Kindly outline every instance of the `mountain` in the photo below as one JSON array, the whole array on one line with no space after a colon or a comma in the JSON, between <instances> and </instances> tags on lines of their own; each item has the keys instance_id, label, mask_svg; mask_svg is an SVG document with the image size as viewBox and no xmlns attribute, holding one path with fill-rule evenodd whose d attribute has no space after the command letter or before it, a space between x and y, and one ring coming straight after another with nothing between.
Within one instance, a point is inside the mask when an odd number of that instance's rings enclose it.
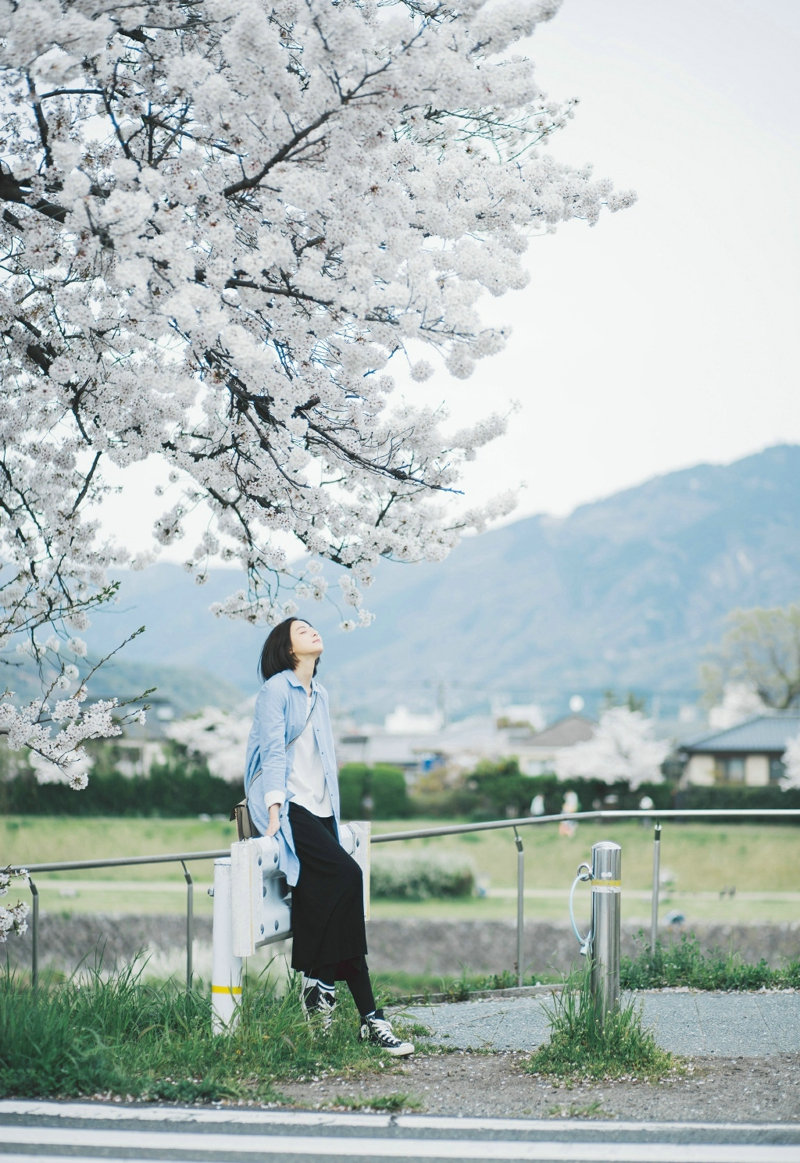
<instances>
[{"instance_id":1,"label":"mountain","mask_svg":"<svg viewBox=\"0 0 800 1163\"><path fill-rule=\"evenodd\" d=\"M797 600L800 589L800 446L783 444L726 466L701 465L662 476L578 509L565 519L533 516L463 541L443 563L414 565L382 563L365 603L377 616L372 628L348 634L338 632L339 615L326 605L301 610L325 635L324 679L338 707L376 718L398 702L419 710L444 701L451 714L467 713L498 699L539 703L550 716L564 712L572 695L581 695L591 713L607 689L644 695L654 711L667 714L697 697L697 671L705 648L720 638L725 616L735 607L782 605ZM264 629L213 619L207 607L241 583L237 575L220 569L200 588L178 566L162 565L122 577L121 602L112 617L104 615L96 641L145 623L149 630L125 650L126 661L186 668L196 677L205 670L223 688L230 683L251 694Z\"/></svg>"}]
</instances>

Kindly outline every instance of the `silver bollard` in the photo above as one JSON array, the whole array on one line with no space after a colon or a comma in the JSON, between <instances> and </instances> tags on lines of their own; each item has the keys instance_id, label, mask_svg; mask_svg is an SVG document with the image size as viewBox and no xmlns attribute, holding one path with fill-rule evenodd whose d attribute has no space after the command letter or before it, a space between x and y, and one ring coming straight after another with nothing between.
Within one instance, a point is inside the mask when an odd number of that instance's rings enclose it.
<instances>
[{"instance_id":1,"label":"silver bollard","mask_svg":"<svg viewBox=\"0 0 800 1163\"><path fill-rule=\"evenodd\" d=\"M516 963L518 987L522 987L524 978L523 965L524 930L524 850L522 840L516 828L514 828L515 841L517 850L517 958Z\"/></svg>"},{"instance_id":2,"label":"silver bollard","mask_svg":"<svg viewBox=\"0 0 800 1163\"><path fill-rule=\"evenodd\" d=\"M661 826L660 822L655 824L654 833L652 894L651 901L651 956L655 956L658 936L658 924L660 881L660 858Z\"/></svg>"},{"instance_id":3,"label":"silver bollard","mask_svg":"<svg viewBox=\"0 0 800 1163\"><path fill-rule=\"evenodd\" d=\"M591 994L601 1023L609 1012L618 1006L620 984L621 845L610 841L601 841L592 846L592 935Z\"/></svg>"}]
</instances>

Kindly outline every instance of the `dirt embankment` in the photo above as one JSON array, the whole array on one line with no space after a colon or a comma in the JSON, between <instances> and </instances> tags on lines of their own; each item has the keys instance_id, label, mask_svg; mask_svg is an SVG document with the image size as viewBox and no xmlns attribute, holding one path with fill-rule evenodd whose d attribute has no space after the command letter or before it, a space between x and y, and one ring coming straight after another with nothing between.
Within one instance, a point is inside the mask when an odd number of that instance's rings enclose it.
<instances>
[{"instance_id":1,"label":"dirt embankment","mask_svg":"<svg viewBox=\"0 0 800 1163\"><path fill-rule=\"evenodd\" d=\"M517 957L516 925L512 922L411 920L396 921L374 920L369 923L370 965L373 971L396 970L457 978L464 972L488 974L514 970ZM70 972L81 962L92 966L100 950L104 969L122 966L143 950L149 956L151 968L157 972L179 972L185 961L186 920L179 916L118 916L79 914L71 916L41 914L39 922L39 965ZM800 922L780 925L694 925L692 929L702 950L734 950L749 964L765 959L773 968L800 957ZM579 961L579 946L569 925L528 922L524 929L523 965L526 981L533 976L549 977L563 973ZM209 918L196 918L193 950L195 972L208 979L210 973L212 932ZM23 967L31 965L31 931L21 938L10 937L6 947L11 964ZM635 954L638 929L623 927L622 954ZM256 955L263 961L286 953L286 945L267 946ZM682 930L670 925L661 930L663 938L676 939Z\"/></svg>"}]
</instances>

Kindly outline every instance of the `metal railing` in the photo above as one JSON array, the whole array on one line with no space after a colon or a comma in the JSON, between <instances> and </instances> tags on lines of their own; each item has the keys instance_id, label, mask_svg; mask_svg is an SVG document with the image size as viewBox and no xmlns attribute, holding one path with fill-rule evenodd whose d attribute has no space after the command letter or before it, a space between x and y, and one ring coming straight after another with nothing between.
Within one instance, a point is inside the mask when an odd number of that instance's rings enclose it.
<instances>
[{"instance_id":1,"label":"metal railing","mask_svg":"<svg viewBox=\"0 0 800 1163\"><path fill-rule=\"evenodd\" d=\"M39 899L38 889L33 878L33 874L61 871L70 871L167 863L181 863L187 888L186 927L186 979L187 991L191 989L193 974L194 909L194 882L186 865L188 861L211 860L229 855L229 849L211 851L79 861L44 863L9 867L12 873L25 871L32 896L31 927L31 975L33 988L38 987L38 955Z\"/></svg>"},{"instance_id":2,"label":"metal railing","mask_svg":"<svg viewBox=\"0 0 800 1163\"><path fill-rule=\"evenodd\" d=\"M524 847L519 833L521 828L569 821L576 822L599 820L645 819L654 823L654 847L651 926L651 947L655 948L658 920L660 863L661 821L668 819L800 819L800 809L647 809L613 810L600 809L592 811L565 813L452 825L372 835L371 844L387 843L492 830L513 829L517 854L517 980L521 986L523 975L524 901ZM187 990L193 983L192 950L194 934L193 881L186 862L219 859L230 855L230 848L210 851L11 866L11 872L26 871L33 900L31 920L32 942L32 981L35 987L38 981L38 938L39 906L38 891L33 876L39 873L170 863L181 863L187 887L186 932L186 974Z\"/></svg>"}]
</instances>

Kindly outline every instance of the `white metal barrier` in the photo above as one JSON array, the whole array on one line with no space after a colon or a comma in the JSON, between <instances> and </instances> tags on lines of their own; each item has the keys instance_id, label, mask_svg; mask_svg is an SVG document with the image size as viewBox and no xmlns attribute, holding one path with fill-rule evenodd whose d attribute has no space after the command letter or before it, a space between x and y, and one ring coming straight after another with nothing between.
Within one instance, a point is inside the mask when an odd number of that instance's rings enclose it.
<instances>
[{"instance_id":1,"label":"white metal barrier","mask_svg":"<svg viewBox=\"0 0 800 1163\"><path fill-rule=\"evenodd\" d=\"M214 860L213 909L212 932L213 953L212 968L212 1027L215 1033L227 1032L235 1025L241 1000L243 961L260 947L291 937L291 892L278 866L279 852L277 840L270 837L259 837L234 843L231 847L231 856ZM370 846L370 822L357 821L339 825L340 844L361 866L364 888L364 913L369 916Z\"/></svg>"}]
</instances>

